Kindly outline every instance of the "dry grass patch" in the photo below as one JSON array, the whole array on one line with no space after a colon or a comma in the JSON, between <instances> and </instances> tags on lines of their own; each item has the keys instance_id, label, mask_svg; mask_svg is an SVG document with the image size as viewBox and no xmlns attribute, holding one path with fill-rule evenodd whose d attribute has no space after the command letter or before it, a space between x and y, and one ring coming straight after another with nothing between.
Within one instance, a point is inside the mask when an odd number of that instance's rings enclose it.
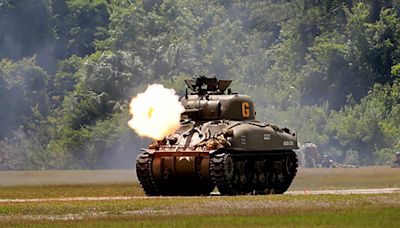
<instances>
[{"instance_id":1,"label":"dry grass patch","mask_svg":"<svg viewBox=\"0 0 400 228\"><path fill-rule=\"evenodd\" d=\"M132 183L137 181L135 170L47 170L45 171L0 171L0 186L31 186L54 185L66 185L89 184L97 184Z\"/></svg>"},{"instance_id":2,"label":"dry grass patch","mask_svg":"<svg viewBox=\"0 0 400 228\"><path fill-rule=\"evenodd\" d=\"M1 187L0 190L0 199L30 199L53 198L65 198L76 197L99 197L128 196L144 196L144 192L138 182L128 184L89 184L85 185L81 184L75 185L57 185L35 186L23 186Z\"/></svg>"},{"instance_id":3,"label":"dry grass patch","mask_svg":"<svg viewBox=\"0 0 400 228\"><path fill-rule=\"evenodd\" d=\"M369 166L371 167L349 168L336 168L332 169L314 168L303 168L299 169L298 173L289 189L290 190L311 190L334 189L348 189L371 188L400 188L400 169L396 169L384 166Z\"/></svg>"}]
</instances>

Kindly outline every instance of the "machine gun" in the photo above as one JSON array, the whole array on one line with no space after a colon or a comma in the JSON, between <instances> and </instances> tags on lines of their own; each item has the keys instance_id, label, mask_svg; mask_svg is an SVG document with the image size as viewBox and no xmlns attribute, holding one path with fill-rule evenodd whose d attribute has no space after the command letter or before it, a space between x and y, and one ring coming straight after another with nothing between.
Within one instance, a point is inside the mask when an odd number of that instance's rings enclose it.
<instances>
[{"instance_id":1,"label":"machine gun","mask_svg":"<svg viewBox=\"0 0 400 228\"><path fill-rule=\"evenodd\" d=\"M228 88L232 81L233 80L219 80L218 81L216 77L207 77L203 75L193 79L188 80L184 80L188 88L193 91L191 94L192 95L196 94L200 96L203 96L207 94L211 94L220 95L225 94L225 90ZM228 94L231 94L230 89L228 89ZM186 89L186 98L188 94L187 90Z\"/></svg>"}]
</instances>

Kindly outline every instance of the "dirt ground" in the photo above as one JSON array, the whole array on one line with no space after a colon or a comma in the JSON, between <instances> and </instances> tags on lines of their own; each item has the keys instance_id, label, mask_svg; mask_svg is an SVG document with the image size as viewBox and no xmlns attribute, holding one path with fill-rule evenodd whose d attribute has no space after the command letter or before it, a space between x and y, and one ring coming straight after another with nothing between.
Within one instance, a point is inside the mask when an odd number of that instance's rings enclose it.
<instances>
[{"instance_id":1,"label":"dirt ground","mask_svg":"<svg viewBox=\"0 0 400 228\"><path fill-rule=\"evenodd\" d=\"M4 171L0 172L0 186L36 185L53 185L76 184L97 184L120 183L132 183L137 181L137 177L134 170L50 170L48 171Z\"/></svg>"}]
</instances>

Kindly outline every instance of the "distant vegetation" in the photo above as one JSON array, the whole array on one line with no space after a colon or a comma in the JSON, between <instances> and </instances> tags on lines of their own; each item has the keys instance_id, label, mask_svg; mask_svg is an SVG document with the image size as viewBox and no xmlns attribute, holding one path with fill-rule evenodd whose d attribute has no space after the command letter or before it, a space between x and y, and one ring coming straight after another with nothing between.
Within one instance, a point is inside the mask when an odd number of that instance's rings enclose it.
<instances>
[{"instance_id":1,"label":"distant vegetation","mask_svg":"<svg viewBox=\"0 0 400 228\"><path fill-rule=\"evenodd\" d=\"M400 1L312 0L237 0L233 1L209 0L121 0L0 0L0 169L64 169L133 167L135 157L144 142L129 130L126 123L129 117L127 107L130 97L144 90L148 83L161 83L173 88L182 95L184 91L182 80L195 75L204 74L234 80L233 90L251 95L255 99L258 119L279 124L297 130L300 142L311 141L319 145L321 153L330 155L340 162L365 165L390 163L395 151L400 148Z\"/></svg>"}]
</instances>

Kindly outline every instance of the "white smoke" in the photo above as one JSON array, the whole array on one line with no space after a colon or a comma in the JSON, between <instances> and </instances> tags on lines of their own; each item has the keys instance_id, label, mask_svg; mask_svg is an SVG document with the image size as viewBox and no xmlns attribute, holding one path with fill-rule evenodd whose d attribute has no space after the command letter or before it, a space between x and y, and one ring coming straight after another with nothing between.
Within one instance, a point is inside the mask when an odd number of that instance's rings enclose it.
<instances>
[{"instance_id":1,"label":"white smoke","mask_svg":"<svg viewBox=\"0 0 400 228\"><path fill-rule=\"evenodd\" d=\"M175 90L166 88L162 85L158 84L152 84L154 85L149 85L145 92L139 94L131 100L130 107L130 112L133 117L128 123L129 127L133 129L138 135L155 139L160 140L176 131L180 125L180 116L185 110L181 103L179 101L179 97L175 94Z\"/></svg>"}]
</instances>

